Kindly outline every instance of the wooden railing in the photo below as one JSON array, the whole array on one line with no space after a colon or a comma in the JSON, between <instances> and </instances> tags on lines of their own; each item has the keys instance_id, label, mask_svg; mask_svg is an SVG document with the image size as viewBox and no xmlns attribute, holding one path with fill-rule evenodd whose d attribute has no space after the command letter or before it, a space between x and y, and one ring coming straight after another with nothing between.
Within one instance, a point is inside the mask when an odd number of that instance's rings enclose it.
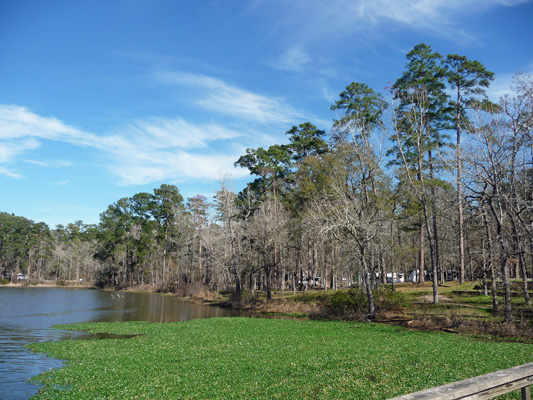
<instances>
[{"instance_id":1,"label":"wooden railing","mask_svg":"<svg viewBox=\"0 0 533 400\"><path fill-rule=\"evenodd\" d=\"M456 382L397 397L389 400L460 400L458 399L478 400L491 399L497 396L517 390L521 389L522 400L531 400L531 395L530 386L533 385L533 363L529 363L523 365Z\"/></svg>"}]
</instances>

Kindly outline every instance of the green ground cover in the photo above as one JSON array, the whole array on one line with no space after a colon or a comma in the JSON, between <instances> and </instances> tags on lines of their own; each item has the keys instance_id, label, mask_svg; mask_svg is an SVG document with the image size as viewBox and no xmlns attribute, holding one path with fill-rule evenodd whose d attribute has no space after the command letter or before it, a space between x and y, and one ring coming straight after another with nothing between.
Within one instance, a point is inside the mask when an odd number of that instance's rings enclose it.
<instances>
[{"instance_id":1,"label":"green ground cover","mask_svg":"<svg viewBox=\"0 0 533 400\"><path fill-rule=\"evenodd\" d=\"M215 318L177 323L124 322L114 323L93 323L70 325L69 329L137 336L129 339L81 340L30 344L31 350L46 353L53 357L68 360L64 368L47 372L38 378L45 384L37 398L42 399L322 399L384 399L533 361L533 345L517 343L495 343L447 333L411 331L402 328L380 324L330 321L306 321L239 318ZM520 398L519 393L506 398Z\"/></svg>"}]
</instances>

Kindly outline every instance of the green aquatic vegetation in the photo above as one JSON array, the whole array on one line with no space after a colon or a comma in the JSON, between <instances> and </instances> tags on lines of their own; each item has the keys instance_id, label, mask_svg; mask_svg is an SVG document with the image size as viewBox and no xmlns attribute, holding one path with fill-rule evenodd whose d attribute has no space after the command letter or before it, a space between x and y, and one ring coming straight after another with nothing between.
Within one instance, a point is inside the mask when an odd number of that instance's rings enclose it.
<instances>
[{"instance_id":1,"label":"green aquatic vegetation","mask_svg":"<svg viewBox=\"0 0 533 400\"><path fill-rule=\"evenodd\" d=\"M236 318L215 318L176 323L126 322L77 324L60 328L118 335L136 335L128 339L78 340L31 344L30 349L67 361L65 367L47 372L37 378L45 384L37 398L42 399L274 399L384 399L533 361L533 346L519 343L494 343L461 336L437 332L417 332L380 324L331 321L306 321Z\"/></svg>"}]
</instances>

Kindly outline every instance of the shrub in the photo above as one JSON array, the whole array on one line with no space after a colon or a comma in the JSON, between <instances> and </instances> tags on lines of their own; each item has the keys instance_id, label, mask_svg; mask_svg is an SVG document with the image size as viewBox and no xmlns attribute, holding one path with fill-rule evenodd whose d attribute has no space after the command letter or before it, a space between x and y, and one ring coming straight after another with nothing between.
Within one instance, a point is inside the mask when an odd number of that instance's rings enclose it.
<instances>
[{"instance_id":1,"label":"shrub","mask_svg":"<svg viewBox=\"0 0 533 400\"><path fill-rule=\"evenodd\" d=\"M66 284L67 283L63 280L57 280L55 284L57 285L55 286L65 286Z\"/></svg>"},{"instance_id":2,"label":"shrub","mask_svg":"<svg viewBox=\"0 0 533 400\"><path fill-rule=\"evenodd\" d=\"M366 310L366 299L363 293L355 289L346 290L337 290L330 298L330 313L334 316L342 316L343 318L350 319L358 318L365 314Z\"/></svg>"},{"instance_id":3,"label":"shrub","mask_svg":"<svg viewBox=\"0 0 533 400\"><path fill-rule=\"evenodd\" d=\"M456 328L460 326L465 320L464 316L459 312L458 308L454 307L452 307L449 311L444 321L446 327L449 328Z\"/></svg>"},{"instance_id":4,"label":"shrub","mask_svg":"<svg viewBox=\"0 0 533 400\"><path fill-rule=\"evenodd\" d=\"M394 290L392 286L390 286L385 288L379 292L379 297L376 302L376 306L379 312L401 311L408 306L407 296L402 292L398 292Z\"/></svg>"},{"instance_id":5,"label":"shrub","mask_svg":"<svg viewBox=\"0 0 533 400\"><path fill-rule=\"evenodd\" d=\"M9 279L5 278L1 280L0 281L0 285L5 285L9 283L10 281Z\"/></svg>"},{"instance_id":6,"label":"shrub","mask_svg":"<svg viewBox=\"0 0 533 400\"><path fill-rule=\"evenodd\" d=\"M365 293L356 289L350 289L348 290L338 290L330 296L328 311L329 316L345 319L361 319L368 313L368 302ZM379 291L379 294L374 290L374 296L377 312L383 314L389 312L402 312L408 305L408 299L404 293L395 291L391 288L387 287Z\"/></svg>"}]
</instances>

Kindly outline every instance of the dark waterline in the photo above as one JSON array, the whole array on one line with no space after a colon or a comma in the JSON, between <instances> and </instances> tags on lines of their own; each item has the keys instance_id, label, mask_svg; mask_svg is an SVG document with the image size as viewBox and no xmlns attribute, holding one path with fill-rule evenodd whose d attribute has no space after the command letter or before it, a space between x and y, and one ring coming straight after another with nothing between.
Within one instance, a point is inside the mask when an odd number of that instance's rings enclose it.
<instances>
[{"instance_id":1,"label":"dark waterline","mask_svg":"<svg viewBox=\"0 0 533 400\"><path fill-rule=\"evenodd\" d=\"M84 337L82 333L50 329L53 325L83 322L114 321L137 321L170 322L186 321L190 319L242 315L237 311L187 303L175 297L148 293L122 293L82 289L60 288L34 288L0 287L0 400L15 400L28 399L38 391L39 387L25 381L51 368L61 367L62 361L48 358L44 355L31 353L24 345L31 342L50 341Z\"/></svg>"}]
</instances>

